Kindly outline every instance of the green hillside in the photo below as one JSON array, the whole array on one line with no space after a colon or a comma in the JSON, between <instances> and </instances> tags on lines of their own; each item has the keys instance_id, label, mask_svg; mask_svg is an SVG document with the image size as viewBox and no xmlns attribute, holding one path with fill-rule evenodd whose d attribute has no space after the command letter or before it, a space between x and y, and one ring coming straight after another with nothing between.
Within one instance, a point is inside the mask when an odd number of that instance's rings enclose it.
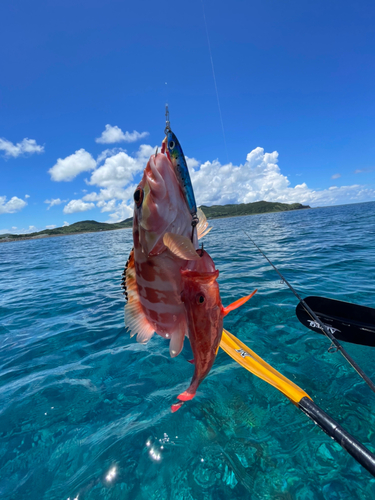
<instances>
[{"instance_id":1,"label":"green hillside","mask_svg":"<svg viewBox=\"0 0 375 500\"><path fill-rule=\"evenodd\" d=\"M311 208L298 203L289 204L272 202L261 201L245 204L214 205L210 207L202 205L201 207L207 218L213 219L218 218L239 216L252 215L264 213L287 211Z\"/></svg>"},{"instance_id":2,"label":"green hillside","mask_svg":"<svg viewBox=\"0 0 375 500\"><path fill-rule=\"evenodd\" d=\"M38 237L48 236L65 235L89 232L96 232L113 230L127 228L132 228L132 217L120 222L112 224L108 223L102 223L92 220L81 221L70 225L53 229L48 229L38 232L17 235L11 234L6 234L0 235L0 238L22 239L26 239Z\"/></svg>"},{"instance_id":3,"label":"green hillside","mask_svg":"<svg viewBox=\"0 0 375 500\"><path fill-rule=\"evenodd\" d=\"M296 210L310 208L299 203L289 204L260 201L255 203L243 204L215 205L210 207L202 205L201 207L207 218L211 219L238 216L252 215L264 213ZM118 223L102 223L92 220L88 220L72 224L68 226L52 229L48 229L38 232L17 235L13 234L6 234L0 235L0 241L22 240L34 238L82 233L107 231L132 227L132 217Z\"/></svg>"}]
</instances>

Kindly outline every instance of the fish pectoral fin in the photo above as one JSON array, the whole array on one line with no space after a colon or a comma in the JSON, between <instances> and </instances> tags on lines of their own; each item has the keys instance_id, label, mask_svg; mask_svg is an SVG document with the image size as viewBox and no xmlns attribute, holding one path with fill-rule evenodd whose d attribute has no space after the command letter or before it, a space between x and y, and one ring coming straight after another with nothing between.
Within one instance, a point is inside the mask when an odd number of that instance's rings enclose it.
<instances>
[{"instance_id":1,"label":"fish pectoral fin","mask_svg":"<svg viewBox=\"0 0 375 500\"><path fill-rule=\"evenodd\" d=\"M195 360L193 359L187 361L190 362L188 363L195 364Z\"/></svg>"},{"instance_id":2,"label":"fish pectoral fin","mask_svg":"<svg viewBox=\"0 0 375 500\"><path fill-rule=\"evenodd\" d=\"M169 345L170 356L173 358L179 355L183 347L185 335L187 328L186 322L181 322L177 329L175 330L171 336L170 344Z\"/></svg>"},{"instance_id":3,"label":"fish pectoral fin","mask_svg":"<svg viewBox=\"0 0 375 500\"><path fill-rule=\"evenodd\" d=\"M192 242L188 237L171 233L165 233L163 240L164 245L175 255L180 258L186 260L199 260L200 258L196 251Z\"/></svg>"},{"instance_id":4,"label":"fish pectoral fin","mask_svg":"<svg viewBox=\"0 0 375 500\"><path fill-rule=\"evenodd\" d=\"M226 307L223 308L223 311L225 317L229 312L230 312L236 309L241 306L249 300L257 291L257 289L251 293L251 294L240 299L239 299Z\"/></svg>"},{"instance_id":5,"label":"fish pectoral fin","mask_svg":"<svg viewBox=\"0 0 375 500\"><path fill-rule=\"evenodd\" d=\"M197 234L198 240L205 236L206 235L211 231L212 227L208 228L208 224L209 224L205 215L203 211L199 208L197 210L197 215L199 219L199 222L197 226Z\"/></svg>"},{"instance_id":6,"label":"fish pectoral fin","mask_svg":"<svg viewBox=\"0 0 375 500\"><path fill-rule=\"evenodd\" d=\"M146 318L144 314L140 303L136 301L132 301L128 300L130 301L125 305L125 325L129 328L130 332L130 338L137 334L137 342L145 344L150 340L154 333L154 329L149 323Z\"/></svg>"}]
</instances>

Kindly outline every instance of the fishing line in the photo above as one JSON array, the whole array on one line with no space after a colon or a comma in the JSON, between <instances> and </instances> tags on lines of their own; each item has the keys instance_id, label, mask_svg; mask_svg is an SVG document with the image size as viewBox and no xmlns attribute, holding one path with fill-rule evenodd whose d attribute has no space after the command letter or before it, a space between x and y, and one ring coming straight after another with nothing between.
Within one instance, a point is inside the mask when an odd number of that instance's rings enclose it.
<instances>
[{"instance_id":1,"label":"fishing line","mask_svg":"<svg viewBox=\"0 0 375 500\"><path fill-rule=\"evenodd\" d=\"M165 91L165 103L166 107L168 107L169 101L169 95L168 82L165 82L165 87L164 85Z\"/></svg>"},{"instance_id":2,"label":"fishing line","mask_svg":"<svg viewBox=\"0 0 375 500\"><path fill-rule=\"evenodd\" d=\"M330 339L332 343L336 348L369 386L374 393L375 391L375 385L371 380L345 350L335 337L334 337L326 326L318 317L300 296L292 286L279 271L276 267L268 258L265 254L253 240L246 231L243 231L245 234L277 273L283 281L295 295L311 318L316 321L323 333Z\"/></svg>"},{"instance_id":3,"label":"fishing line","mask_svg":"<svg viewBox=\"0 0 375 500\"><path fill-rule=\"evenodd\" d=\"M205 27L210 57L213 76L214 83L216 94L220 118L222 130L227 161L229 164L229 160L226 140L224 127L221 109L218 91L215 73L213 60L210 41L208 30L205 13L204 4L203 0L201 0L202 6L203 16Z\"/></svg>"}]
</instances>

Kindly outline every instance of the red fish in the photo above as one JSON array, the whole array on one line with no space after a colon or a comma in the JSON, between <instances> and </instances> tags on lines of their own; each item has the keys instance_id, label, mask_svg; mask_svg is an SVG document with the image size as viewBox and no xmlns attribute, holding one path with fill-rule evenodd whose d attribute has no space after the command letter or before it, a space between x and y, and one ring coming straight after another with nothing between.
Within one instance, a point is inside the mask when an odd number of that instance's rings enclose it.
<instances>
[{"instance_id":1,"label":"red fish","mask_svg":"<svg viewBox=\"0 0 375 500\"><path fill-rule=\"evenodd\" d=\"M134 193L133 241L134 247L130 254L124 273L124 286L127 303L125 307L125 319L132 336L137 334L137 342L147 343L155 332L161 336L170 339L170 357L176 357L182 349L185 335L189 337L193 349L195 364L195 373L190 387L177 397L182 401L192 399L199 384L209 372L215 359L222 333L223 318L229 311L238 307L252 296L251 295L234 303L226 308L222 307L217 281L218 273L211 258L204 250L197 250L199 238L208 233L207 222L202 211L198 210L199 223L192 236L192 216L170 160L164 154L152 155L144 171L142 179ZM181 404L172 406L173 411L179 408ZM203 302L197 302L198 298L204 298Z\"/></svg>"},{"instance_id":2,"label":"red fish","mask_svg":"<svg viewBox=\"0 0 375 500\"><path fill-rule=\"evenodd\" d=\"M134 193L134 207L133 232L134 248L130 254L125 271L124 286L128 299L125 309L126 324L131 331L131 336L137 333L137 342L147 343L155 332L161 336L170 339L170 354L173 358L179 354L183 346L184 338L188 333L185 308L181 298L181 268L186 265L187 260L199 260L196 250L198 238L204 233L208 224L203 214L200 212L200 223L194 231L193 244L190 239L192 233L191 216L171 162L166 156L160 153L151 157L144 171L142 179Z\"/></svg>"},{"instance_id":3,"label":"red fish","mask_svg":"<svg viewBox=\"0 0 375 500\"><path fill-rule=\"evenodd\" d=\"M223 328L223 319L225 315L243 304L255 294L256 290L251 294L224 308L221 301L217 280L219 273L215 268L214 262L207 252L202 249L197 251L200 256L199 261L191 261L181 270L182 280L182 291L181 296L186 309L190 343L194 354L195 371L189 388L177 397L182 402L194 399L198 386L208 374L212 367L220 344ZM171 407L173 412L177 411L183 403L177 403Z\"/></svg>"}]
</instances>

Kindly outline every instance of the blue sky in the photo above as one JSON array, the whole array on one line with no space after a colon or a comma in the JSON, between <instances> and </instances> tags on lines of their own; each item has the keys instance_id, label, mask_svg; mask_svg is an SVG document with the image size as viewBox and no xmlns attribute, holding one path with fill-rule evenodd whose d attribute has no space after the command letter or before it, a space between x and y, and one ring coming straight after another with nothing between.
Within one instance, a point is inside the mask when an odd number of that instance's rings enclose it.
<instances>
[{"instance_id":1,"label":"blue sky","mask_svg":"<svg viewBox=\"0 0 375 500\"><path fill-rule=\"evenodd\" d=\"M226 138L225 148L214 84L201 1L162 3L150 1L15 1L2 4L0 26L0 107L0 232L23 232L71 223L81 220L115 221L131 216L133 190L151 152L163 139L165 101L169 101L171 124L189 160L197 201L206 205L247 202L260 200L308 203L317 206L375 200L375 6L373 2L323 1L224 1L203 0Z\"/></svg>"}]
</instances>

